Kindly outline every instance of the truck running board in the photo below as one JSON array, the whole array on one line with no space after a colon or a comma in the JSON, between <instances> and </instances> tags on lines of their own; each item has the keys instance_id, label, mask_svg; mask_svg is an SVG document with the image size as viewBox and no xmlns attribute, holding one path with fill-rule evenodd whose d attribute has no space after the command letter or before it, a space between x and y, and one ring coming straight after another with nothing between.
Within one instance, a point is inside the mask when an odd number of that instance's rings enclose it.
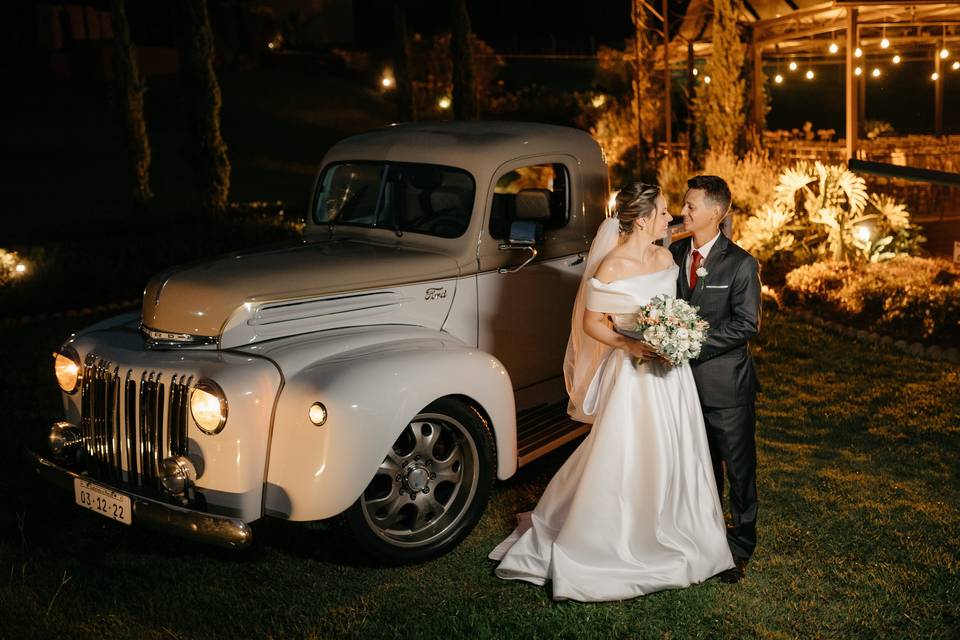
<instances>
[{"instance_id":1,"label":"truck running board","mask_svg":"<svg viewBox=\"0 0 960 640\"><path fill-rule=\"evenodd\" d=\"M522 466L538 458L589 431L591 425L573 421L567 413L567 399L559 403L540 405L520 412L517 417L518 459L518 466Z\"/></svg>"}]
</instances>

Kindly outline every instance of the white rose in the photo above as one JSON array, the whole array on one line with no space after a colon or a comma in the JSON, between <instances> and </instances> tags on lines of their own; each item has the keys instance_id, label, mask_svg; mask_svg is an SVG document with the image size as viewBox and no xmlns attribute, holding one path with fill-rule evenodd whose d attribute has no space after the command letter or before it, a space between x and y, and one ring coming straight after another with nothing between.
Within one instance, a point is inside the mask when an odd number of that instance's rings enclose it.
<instances>
[{"instance_id":1,"label":"white rose","mask_svg":"<svg viewBox=\"0 0 960 640\"><path fill-rule=\"evenodd\" d=\"M708 275L708 271L702 266L700 266L696 271L697 276L701 278L702 278Z\"/></svg>"}]
</instances>

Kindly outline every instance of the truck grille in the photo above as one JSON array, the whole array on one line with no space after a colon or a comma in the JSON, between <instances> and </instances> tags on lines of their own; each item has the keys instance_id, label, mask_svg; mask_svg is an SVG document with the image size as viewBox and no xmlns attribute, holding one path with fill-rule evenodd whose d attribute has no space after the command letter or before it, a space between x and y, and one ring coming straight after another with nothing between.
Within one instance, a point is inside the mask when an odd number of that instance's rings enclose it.
<instances>
[{"instance_id":1,"label":"truck grille","mask_svg":"<svg viewBox=\"0 0 960 640\"><path fill-rule=\"evenodd\" d=\"M160 463L165 457L187 454L187 418L189 391L194 377L150 371L136 371L93 357L88 357L84 367L81 390L81 428L84 438L84 448L90 473L100 479L117 481L148 489L160 489L159 478Z\"/></svg>"}]
</instances>

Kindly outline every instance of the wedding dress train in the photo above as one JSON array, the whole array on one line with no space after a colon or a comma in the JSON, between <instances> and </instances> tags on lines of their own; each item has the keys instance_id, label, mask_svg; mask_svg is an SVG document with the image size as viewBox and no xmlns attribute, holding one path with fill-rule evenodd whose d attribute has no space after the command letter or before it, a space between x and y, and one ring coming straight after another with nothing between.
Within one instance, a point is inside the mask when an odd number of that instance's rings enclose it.
<instances>
[{"instance_id":1,"label":"wedding dress train","mask_svg":"<svg viewBox=\"0 0 960 640\"><path fill-rule=\"evenodd\" d=\"M552 580L553 598L586 601L620 600L700 582L734 566L728 545L697 391L689 365L675 367L648 361L637 366L628 352L610 349L593 377L584 400L584 411L595 416L592 430L550 482L532 513L521 514L518 528L490 553L490 558L501 562L494 572L501 578L524 580L540 585ZM586 287L586 308L610 314L616 324L626 327L631 314L657 294L675 295L677 266L666 270L607 283L591 278Z\"/></svg>"}]
</instances>

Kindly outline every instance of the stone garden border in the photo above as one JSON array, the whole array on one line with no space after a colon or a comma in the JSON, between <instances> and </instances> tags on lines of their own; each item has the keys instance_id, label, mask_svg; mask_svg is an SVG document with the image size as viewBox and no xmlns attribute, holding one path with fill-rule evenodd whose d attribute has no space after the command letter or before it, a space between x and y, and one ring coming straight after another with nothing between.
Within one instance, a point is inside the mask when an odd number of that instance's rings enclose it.
<instances>
[{"instance_id":1,"label":"stone garden border","mask_svg":"<svg viewBox=\"0 0 960 640\"><path fill-rule=\"evenodd\" d=\"M960 351L955 347L949 347L945 348L937 345L925 345L919 342L911 342L878 333L856 328L823 318L807 310L781 306L781 310L800 316L812 324L867 344L896 349L914 357L930 360L960 364Z\"/></svg>"}]
</instances>

